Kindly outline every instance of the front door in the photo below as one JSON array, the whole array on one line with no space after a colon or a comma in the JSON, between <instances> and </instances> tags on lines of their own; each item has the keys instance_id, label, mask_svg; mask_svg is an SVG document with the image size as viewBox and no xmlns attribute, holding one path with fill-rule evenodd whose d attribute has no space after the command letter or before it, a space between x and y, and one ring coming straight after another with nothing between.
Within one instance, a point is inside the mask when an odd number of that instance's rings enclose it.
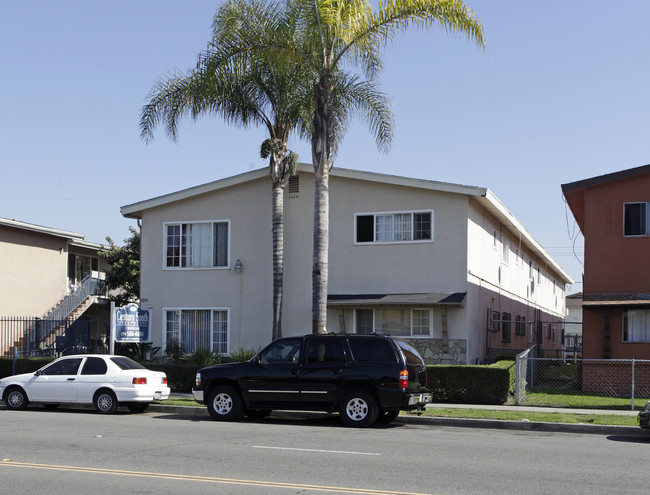
<instances>
[{"instance_id":1,"label":"front door","mask_svg":"<svg viewBox=\"0 0 650 495\"><path fill-rule=\"evenodd\" d=\"M53 363L36 374L30 383L28 395L31 401L38 402L74 402L77 400L78 378L78 370L83 358L64 358Z\"/></svg>"},{"instance_id":2,"label":"front door","mask_svg":"<svg viewBox=\"0 0 650 495\"><path fill-rule=\"evenodd\" d=\"M262 351L251 365L246 379L242 384L242 392L246 403L253 407L270 407L281 404L296 404L299 400L299 373L302 338L288 338L275 341Z\"/></svg>"}]
</instances>

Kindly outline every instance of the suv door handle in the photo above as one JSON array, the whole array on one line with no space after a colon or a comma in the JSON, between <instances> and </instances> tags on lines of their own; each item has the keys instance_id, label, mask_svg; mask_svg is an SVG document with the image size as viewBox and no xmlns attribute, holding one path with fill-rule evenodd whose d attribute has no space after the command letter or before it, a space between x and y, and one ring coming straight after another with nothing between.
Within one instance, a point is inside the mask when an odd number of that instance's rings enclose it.
<instances>
[{"instance_id":1,"label":"suv door handle","mask_svg":"<svg viewBox=\"0 0 650 495\"><path fill-rule=\"evenodd\" d=\"M298 374L298 370L296 369L291 369L290 371L289 369L289 374L294 375Z\"/></svg>"},{"instance_id":2,"label":"suv door handle","mask_svg":"<svg viewBox=\"0 0 650 495\"><path fill-rule=\"evenodd\" d=\"M331 372L332 374L336 375L340 374L342 370L339 368L335 368L337 369L332 369Z\"/></svg>"},{"instance_id":3,"label":"suv door handle","mask_svg":"<svg viewBox=\"0 0 650 495\"><path fill-rule=\"evenodd\" d=\"M74 378L68 378L67 381L73 381L76 379Z\"/></svg>"}]
</instances>

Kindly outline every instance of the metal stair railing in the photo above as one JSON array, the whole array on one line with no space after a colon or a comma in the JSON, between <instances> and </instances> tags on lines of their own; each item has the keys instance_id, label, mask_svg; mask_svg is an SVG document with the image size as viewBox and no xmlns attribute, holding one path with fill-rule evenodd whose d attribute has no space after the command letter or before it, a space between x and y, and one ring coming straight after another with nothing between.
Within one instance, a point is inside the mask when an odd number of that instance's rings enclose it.
<instances>
[{"instance_id":1,"label":"metal stair railing","mask_svg":"<svg viewBox=\"0 0 650 495\"><path fill-rule=\"evenodd\" d=\"M57 329L59 325L63 322L90 296L103 294L105 289L105 281L100 278L100 272L92 271L82 281L66 298L42 318L37 319L36 323L27 334L28 342L35 342L50 334Z\"/></svg>"},{"instance_id":2,"label":"metal stair railing","mask_svg":"<svg viewBox=\"0 0 650 495\"><path fill-rule=\"evenodd\" d=\"M41 319L46 320L60 322L72 314L74 310L86 300L90 295L100 295L104 287L104 281L99 279L98 272L92 272L84 278L79 286L72 292L56 307Z\"/></svg>"}]
</instances>

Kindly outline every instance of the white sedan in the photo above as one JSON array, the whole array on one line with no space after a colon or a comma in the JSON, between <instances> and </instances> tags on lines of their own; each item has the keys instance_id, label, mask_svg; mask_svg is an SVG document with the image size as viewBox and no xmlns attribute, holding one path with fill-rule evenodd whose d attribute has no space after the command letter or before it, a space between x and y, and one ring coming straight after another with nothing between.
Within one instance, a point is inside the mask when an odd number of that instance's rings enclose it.
<instances>
[{"instance_id":1,"label":"white sedan","mask_svg":"<svg viewBox=\"0 0 650 495\"><path fill-rule=\"evenodd\" d=\"M26 408L29 403L39 403L51 408L61 404L92 404L99 413L113 413L119 405L125 405L133 412L145 412L151 402L168 398L170 393L165 373L150 370L129 358L116 355L94 355L76 355L62 357L33 373L22 374L0 379L0 396L9 410L18 410Z\"/></svg>"}]
</instances>

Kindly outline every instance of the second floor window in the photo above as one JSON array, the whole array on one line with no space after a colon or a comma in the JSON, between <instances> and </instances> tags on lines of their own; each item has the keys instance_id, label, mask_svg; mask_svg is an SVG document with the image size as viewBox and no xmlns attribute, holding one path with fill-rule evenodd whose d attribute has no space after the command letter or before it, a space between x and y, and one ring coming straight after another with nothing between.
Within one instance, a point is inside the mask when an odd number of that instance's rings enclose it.
<instances>
[{"instance_id":1,"label":"second floor window","mask_svg":"<svg viewBox=\"0 0 650 495\"><path fill-rule=\"evenodd\" d=\"M432 229L433 211L425 211L421 212L406 212L363 214L356 215L356 243L385 243L394 242L427 241L433 240Z\"/></svg>"},{"instance_id":2,"label":"second floor window","mask_svg":"<svg viewBox=\"0 0 650 495\"><path fill-rule=\"evenodd\" d=\"M636 203L628 203L624 204L624 236L644 236L648 235L647 220L647 203L643 202Z\"/></svg>"},{"instance_id":3,"label":"second floor window","mask_svg":"<svg viewBox=\"0 0 650 495\"><path fill-rule=\"evenodd\" d=\"M166 224L165 251L165 268L195 268L228 267L228 259L229 226L227 220L218 222L176 223Z\"/></svg>"}]
</instances>

